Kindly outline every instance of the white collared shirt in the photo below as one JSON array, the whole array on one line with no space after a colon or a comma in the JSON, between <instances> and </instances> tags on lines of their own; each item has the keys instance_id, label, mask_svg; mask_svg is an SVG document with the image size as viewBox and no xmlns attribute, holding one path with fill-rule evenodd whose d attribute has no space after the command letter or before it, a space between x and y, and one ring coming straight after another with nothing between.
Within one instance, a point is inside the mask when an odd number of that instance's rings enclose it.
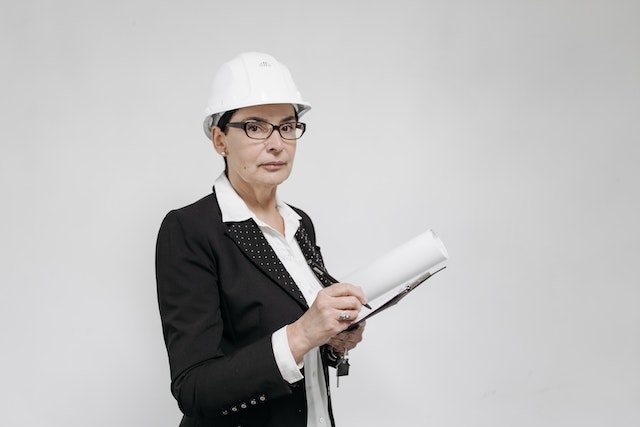
<instances>
[{"instance_id":1,"label":"white collared shirt","mask_svg":"<svg viewBox=\"0 0 640 427\"><path fill-rule=\"evenodd\" d=\"M259 219L247 206L231 185L226 175L222 173L216 180L214 186L223 222L235 222L244 221L252 218L256 223L280 260L301 291L308 305L311 306L322 286L315 275L309 267L295 238L295 234L300 224L301 217L290 207L284 203L276 195L276 202L277 208L284 221L285 231L283 235L273 228ZM297 365L290 349L286 332L286 325L272 334L272 345L275 359L283 378L291 384L301 380L306 377L305 385L307 402L307 426L313 426L329 425L328 399L319 348L315 348L304 355L302 365ZM305 366L305 376L299 370Z\"/></svg>"}]
</instances>

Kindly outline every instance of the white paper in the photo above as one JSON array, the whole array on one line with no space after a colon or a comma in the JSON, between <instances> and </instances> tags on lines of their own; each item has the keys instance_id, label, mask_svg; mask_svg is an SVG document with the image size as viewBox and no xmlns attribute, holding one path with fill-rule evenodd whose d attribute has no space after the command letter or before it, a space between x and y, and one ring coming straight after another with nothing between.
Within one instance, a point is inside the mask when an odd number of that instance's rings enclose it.
<instances>
[{"instance_id":1,"label":"white paper","mask_svg":"<svg viewBox=\"0 0 640 427\"><path fill-rule=\"evenodd\" d=\"M448 258L448 253L443 243L432 230L428 230L417 236L370 263L347 275L342 281L354 284L362 287L369 302L389 292L427 272L433 272L444 266Z\"/></svg>"}]
</instances>

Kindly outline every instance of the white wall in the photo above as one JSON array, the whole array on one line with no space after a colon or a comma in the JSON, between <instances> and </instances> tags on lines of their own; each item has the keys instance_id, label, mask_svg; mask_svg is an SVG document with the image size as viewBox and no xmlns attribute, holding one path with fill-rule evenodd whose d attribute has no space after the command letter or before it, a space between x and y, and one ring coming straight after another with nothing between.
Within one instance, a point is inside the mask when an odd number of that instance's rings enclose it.
<instances>
[{"instance_id":1,"label":"white wall","mask_svg":"<svg viewBox=\"0 0 640 427\"><path fill-rule=\"evenodd\" d=\"M0 354L0 424L8 426L176 426L180 415L169 391L169 375L155 299L154 248L157 229L165 212L205 196L223 165L201 132L201 116L214 70L241 50L267 51L289 65L305 97L315 106L305 119L311 129L300 143L294 176L280 189L284 198L313 216L327 263L338 278L427 228L436 229L451 253L449 268L396 309L368 322L365 341L352 355L352 373L333 394L339 425L476 426L640 426L640 291L637 268L640 257L640 119L640 2L620 0L510 1L392 1L257 2L59 1L4 2L0 7L0 186L0 326L3 345Z\"/></svg>"}]
</instances>

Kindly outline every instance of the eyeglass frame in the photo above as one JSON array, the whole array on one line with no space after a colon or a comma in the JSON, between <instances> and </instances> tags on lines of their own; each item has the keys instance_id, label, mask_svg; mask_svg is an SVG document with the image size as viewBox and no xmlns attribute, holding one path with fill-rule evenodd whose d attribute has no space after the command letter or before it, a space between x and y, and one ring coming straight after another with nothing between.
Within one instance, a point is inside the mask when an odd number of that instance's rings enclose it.
<instances>
[{"instance_id":1,"label":"eyeglass frame","mask_svg":"<svg viewBox=\"0 0 640 427\"><path fill-rule=\"evenodd\" d=\"M295 141L302 137L306 130L306 123L301 122L297 121L291 121L283 123L279 125L274 124L267 122L263 120L249 120L241 122L228 122L225 126L234 128L243 129L247 137L251 139L256 140L263 141L267 139L272 135L276 129L283 140L290 141ZM263 123L267 124L271 126L271 131L266 137L262 138L257 138L250 136L247 130L247 125L251 123ZM302 132L299 137L293 138L287 138L283 136L280 130L281 126L289 125L294 124L297 129L298 124L302 126Z\"/></svg>"}]
</instances>

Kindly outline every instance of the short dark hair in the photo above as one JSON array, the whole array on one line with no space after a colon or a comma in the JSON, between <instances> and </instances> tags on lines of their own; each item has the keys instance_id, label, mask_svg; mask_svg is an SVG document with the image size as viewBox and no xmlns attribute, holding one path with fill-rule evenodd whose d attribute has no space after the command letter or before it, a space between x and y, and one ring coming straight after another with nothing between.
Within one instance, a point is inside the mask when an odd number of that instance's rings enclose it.
<instances>
[{"instance_id":1,"label":"short dark hair","mask_svg":"<svg viewBox=\"0 0 640 427\"><path fill-rule=\"evenodd\" d=\"M230 121L233 114L239 109L232 109L234 110L225 111L227 112L223 113L218 122L216 126L219 127L222 132L226 134L227 129L228 131L227 125ZM295 107L294 108L294 112L296 121L298 120L298 113Z\"/></svg>"},{"instance_id":2,"label":"short dark hair","mask_svg":"<svg viewBox=\"0 0 640 427\"><path fill-rule=\"evenodd\" d=\"M231 110L224 112L215 126L219 127L222 132L226 134L228 129L227 125L230 121L232 116L238 110L237 109ZM224 172L228 177L228 165L226 156L223 158L225 166Z\"/></svg>"},{"instance_id":3,"label":"short dark hair","mask_svg":"<svg viewBox=\"0 0 640 427\"><path fill-rule=\"evenodd\" d=\"M218 126L222 132L226 134L227 129L227 125L230 121L233 114L238 110L236 109L232 110L230 110L225 112L220 118L217 125L215 126Z\"/></svg>"}]
</instances>

